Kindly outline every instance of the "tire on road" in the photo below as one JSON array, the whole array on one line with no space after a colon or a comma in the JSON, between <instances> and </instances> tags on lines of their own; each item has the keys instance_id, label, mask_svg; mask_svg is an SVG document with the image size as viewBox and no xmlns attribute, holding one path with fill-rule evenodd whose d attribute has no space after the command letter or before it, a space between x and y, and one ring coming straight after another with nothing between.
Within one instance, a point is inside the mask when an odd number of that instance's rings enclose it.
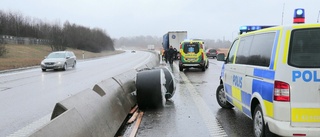
<instances>
[{"instance_id":1,"label":"tire on road","mask_svg":"<svg viewBox=\"0 0 320 137\"><path fill-rule=\"evenodd\" d=\"M137 73L136 82L137 103L140 109L144 110L145 109L151 109L160 108L164 107L166 99L165 98L166 89L165 86L165 75L163 70L161 69L151 69L153 70L148 70L139 72Z\"/></svg>"},{"instance_id":2,"label":"tire on road","mask_svg":"<svg viewBox=\"0 0 320 137\"><path fill-rule=\"evenodd\" d=\"M174 77L172 73L171 73L167 67L161 67L157 68L154 69L162 69L164 71L166 83L165 82L166 92L165 97L167 100L173 97L174 93L175 93L176 87Z\"/></svg>"}]
</instances>

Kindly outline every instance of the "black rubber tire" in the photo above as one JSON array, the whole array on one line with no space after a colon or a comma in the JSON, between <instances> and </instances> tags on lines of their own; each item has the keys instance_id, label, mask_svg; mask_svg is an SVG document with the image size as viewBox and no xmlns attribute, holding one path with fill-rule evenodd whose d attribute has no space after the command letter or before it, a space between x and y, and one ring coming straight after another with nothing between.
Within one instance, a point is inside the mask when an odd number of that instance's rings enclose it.
<instances>
[{"instance_id":1,"label":"black rubber tire","mask_svg":"<svg viewBox=\"0 0 320 137\"><path fill-rule=\"evenodd\" d=\"M206 70L206 66L205 65L202 67L202 71L205 71Z\"/></svg>"},{"instance_id":2,"label":"black rubber tire","mask_svg":"<svg viewBox=\"0 0 320 137\"><path fill-rule=\"evenodd\" d=\"M43 72L47 71L45 70L47 69L42 69Z\"/></svg>"},{"instance_id":3,"label":"black rubber tire","mask_svg":"<svg viewBox=\"0 0 320 137\"><path fill-rule=\"evenodd\" d=\"M77 67L76 66L76 61L74 61L72 67L73 68Z\"/></svg>"},{"instance_id":4,"label":"black rubber tire","mask_svg":"<svg viewBox=\"0 0 320 137\"><path fill-rule=\"evenodd\" d=\"M253 128L254 136L257 137L265 137L265 133L266 127L264 123L264 119L262 110L260 104L259 104L255 107L254 112L252 119L253 117Z\"/></svg>"},{"instance_id":5,"label":"black rubber tire","mask_svg":"<svg viewBox=\"0 0 320 137\"><path fill-rule=\"evenodd\" d=\"M216 98L219 105L223 108L228 109L232 109L234 106L227 101L225 94L224 88L222 84L220 84L217 89L216 92Z\"/></svg>"},{"instance_id":6,"label":"black rubber tire","mask_svg":"<svg viewBox=\"0 0 320 137\"><path fill-rule=\"evenodd\" d=\"M162 69L164 71L166 83L165 88L166 86L166 92L165 97L167 100L173 97L173 96L175 92L176 86L175 88L175 83L173 75L169 70L169 69L165 67L162 67L157 69Z\"/></svg>"},{"instance_id":7,"label":"black rubber tire","mask_svg":"<svg viewBox=\"0 0 320 137\"><path fill-rule=\"evenodd\" d=\"M207 60L206 70L207 69L209 68L209 60Z\"/></svg>"},{"instance_id":8,"label":"black rubber tire","mask_svg":"<svg viewBox=\"0 0 320 137\"><path fill-rule=\"evenodd\" d=\"M65 63L62 69L64 72L67 68L67 64Z\"/></svg>"},{"instance_id":9,"label":"black rubber tire","mask_svg":"<svg viewBox=\"0 0 320 137\"><path fill-rule=\"evenodd\" d=\"M162 69L151 69L153 70L148 70L142 71L137 73L136 82L137 103L139 107L139 109L144 110L149 108L150 109L160 108L164 107L166 99L165 98L166 89L165 88L165 75Z\"/></svg>"},{"instance_id":10,"label":"black rubber tire","mask_svg":"<svg viewBox=\"0 0 320 137\"><path fill-rule=\"evenodd\" d=\"M179 71L183 71L183 67L179 66Z\"/></svg>"}]
</instances>

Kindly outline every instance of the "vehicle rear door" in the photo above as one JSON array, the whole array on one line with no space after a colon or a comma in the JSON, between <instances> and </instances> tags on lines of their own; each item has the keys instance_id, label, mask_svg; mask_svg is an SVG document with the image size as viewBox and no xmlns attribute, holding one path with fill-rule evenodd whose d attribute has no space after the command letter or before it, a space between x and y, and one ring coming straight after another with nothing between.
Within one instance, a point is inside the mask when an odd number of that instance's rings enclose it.
<instances>
[{"instance_id":1,"label":"vehicle rear door","mask_svg":"<svg viewBox=\"0 0 320 137\"><path fill-rule=\"evenodd\" d=\"M201 53L200 52L200 46L199 48L200 43L198 42L185 42L183 46L183 51L184 55L183 56L183 60L188 63L199 63L201 60L201 58L199 58Z\"/></svg>"},{"instance_id":2,"label":"vehicle rear door","mask_svg":"<svg viewBox=\"0 0 320 137\"><path fill-rule=\"evenodd\" d=\"M311 29L299 29L291 31L291 39L289 47L288 61L288 65L286 69L291 71L284 72L290 77L286 78L290 85L290 91L291 113L291 126L308 127L320 127L320 28L313 28Z\"/></svg>"}]
</instances>

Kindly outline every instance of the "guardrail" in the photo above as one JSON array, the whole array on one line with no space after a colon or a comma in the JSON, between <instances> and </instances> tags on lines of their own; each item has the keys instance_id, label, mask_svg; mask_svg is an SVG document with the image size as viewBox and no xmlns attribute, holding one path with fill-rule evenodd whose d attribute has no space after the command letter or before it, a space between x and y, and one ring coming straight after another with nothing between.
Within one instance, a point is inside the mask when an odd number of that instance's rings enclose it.
<instances>
[{"instance_id":1,"label":"guardrail","mask_svg":"<svg viewBox=\"0 0 320 137\"><path fill-rule=\"evenodd\" d=\"M130 70L124 73L105 80L98 83L91 89L84 90L75 95L68 98L56 104L51 117L51 121L46 125L29 136L32 137L59 137L111 137L115 136L118 130L127 116L132 107L137 103L135 95L133 94L136 89L135 82L137 72L141 69L155 67L159 65L159 55L154 51L154 57L146 64L140 67L136 70Z\"/></svg>"}]
</instances>

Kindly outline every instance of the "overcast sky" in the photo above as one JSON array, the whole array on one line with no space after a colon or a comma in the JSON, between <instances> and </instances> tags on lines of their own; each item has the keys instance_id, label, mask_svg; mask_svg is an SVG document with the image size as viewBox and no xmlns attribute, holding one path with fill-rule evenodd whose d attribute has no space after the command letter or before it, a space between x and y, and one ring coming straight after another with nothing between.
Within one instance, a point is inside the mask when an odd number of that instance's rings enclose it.
<instances>
[{"instance_id":1,"label":"overcast sky","mask_svg":"<svg viewBox=\"0 0 320 137\"><path fill-rule=\"evenodd\" d=\"M221 39L230 40L237 35L240 26L245 25L271 25L292 24L294 9L301 8L305 8L306 23L317 23L318 16L320 8L320 0L0 0L0 9L4 11L20 12L25 16L37 18L50 23L59 21L62 25L65 21L92 28L100 28L105 30L112 38L129 37L133 36L148 35L162 37L163 34L169 31L183 30L188 31L188 38L216 39Z\"/></svg>"}]
</instances>

